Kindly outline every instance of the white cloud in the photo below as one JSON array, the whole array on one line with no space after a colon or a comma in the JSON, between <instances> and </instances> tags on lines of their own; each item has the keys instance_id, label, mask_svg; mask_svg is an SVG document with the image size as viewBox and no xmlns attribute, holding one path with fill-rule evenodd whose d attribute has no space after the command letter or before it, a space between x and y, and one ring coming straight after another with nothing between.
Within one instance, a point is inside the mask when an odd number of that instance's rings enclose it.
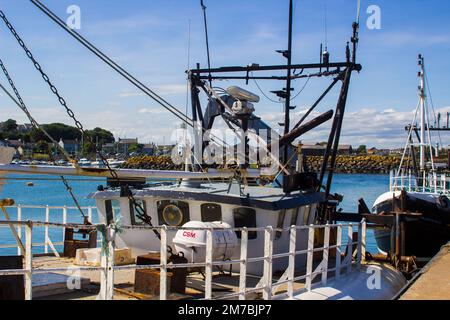
<instances>
[{"instance_id":1,"label":"white cloud","mask_svg":"<svg viewBox=\"0 0 450 320\"><path fill-rule=\"evenodd\" d=\"M150 89L159 95L175 95L186 94L187 90L187 85L185 84L165 84L163 85L152 85ZM145 96L144 92L137 91L123 90L123 91L119 93L119 97L122 98L129 98Z\"/></svg>"},{"instance_id":2,"label":"white cloud","mask_svg":"<svg viewBox=\"0 0 450 320\"><path fill-rule=\"evenodd\" d=\"M383 43L383 45L398 47L414 44L420 44L423 46L428 46L448 44L450 43L450 36L447 34L432 34L416 32L382 32L375 37L379 38L377 43Z\"/></svg>"},{"instance_id":3,"label":"white cloud","mask_svg":"<svg viewBox=\"0 0 450 320\"><path fill-rule=\"evenodd\" d=\"M340 142L346 144L351 144L355 146L362 144L379 147L398 147L403 146L407 137L405 127L412 122L414 115L414 111L399 111L393 108L389 108L381 110L373 108L363 108L354 112L347 112L345 115ZM302 136L300 139L306 142L314 142L327 141L328 136L331 125L331 121L328 122ZM264 113L260 115L264 121L268 122L273 128L279 128L278 124L283 118L283 113ZM450 111L450 107L446 107L435 110L443 115ZM294 121L300 118L304 111L291 114ZM441 135L443 145L448 145L450 140ZM432 135L432 141L439 142L438 136ZM321 112L314 112L308 119L317 116ZM431 115L430 124L434 125L434 117Z\"/></svg>"},{"instance_id":4,"label":"white cloud","mask_svg":"<svg viewBox=\"0 0 450 320\"><path fill-rule=\"evenodd\" d=\"M167 112L164 109L156 107L152 107L154 108L142 108L138 110L138 113L141 114L164 114Z\"/></svg>"}]
</instances>

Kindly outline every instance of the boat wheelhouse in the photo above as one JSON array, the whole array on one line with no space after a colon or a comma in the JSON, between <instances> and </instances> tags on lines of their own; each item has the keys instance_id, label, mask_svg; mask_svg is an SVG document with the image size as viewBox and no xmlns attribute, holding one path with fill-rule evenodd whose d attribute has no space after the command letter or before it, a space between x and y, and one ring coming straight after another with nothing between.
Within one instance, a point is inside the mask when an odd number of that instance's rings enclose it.
<instances>
[{"instance_id":1,"label":"boat wheelhouse","mask_svg":"<svg viewBox=\"0 0 450 320\"><path fill-rule=\"evenodd\" d=\"M409 213L413 214L405 223L405 241L406 245L403 249L404 255L429 258L437 254L441 247L450 240L450 202L448 189L450 180L445 173L438 174L437 168L434 161L435 151L431 135L432 128L429 123L426 80L424 56L419 55L418 59L420 84L419 89L419 100L412 123L406 127L408 135L399 168L390 175L389 191L382 194L375 200L372 209L373 214L383 215L394 212ZM383 228L374 231L378 247L381 252L388 253L393 247L394 240L390 230ZM418 142L413 144L414 132Z\"/></svg>"},{"instance_id":2,"label":"boat wheelhouse","mask_svg":"<svg viewBox=\"0 0 450 320\"><path fill-rule=\"evenodd\" d=\"M298 191L288 194L284 193L282 189L273 187L246 186L242 189L230 187L228 183L212 182L214 183L178 185L178 183L162 183L140 189L132 189L134 197L144 210L154 224L158 226L165 225L173 227L181 227L190 221L213 222L223 222L234 228L249 228L248 245L249 257L263 256L264 247L264 235L250 229L271 226L276 230L296 226L302 226L314 224L318 205L325 200L324 194L312 190ZM110 224L116 221L124 225L142 226L144 224L136 212L130 199L122 194L119 188L113 188L92 193L90 197L96 199L100 223ZM153 230L136 228L117 234L116 245L120 248L130 248L134 256L160 250L160 242ZM274 247L274 254L285 251L289 244L289 233L275 232ZM307 232L299 232L297 239L297 248L304 248L307 244ZM263 268L262 263L249 264L248 273L262 274ZM274 270L285 270L287 266L287 259L277 259L274 263ZM305 257L297 256L296 267L304 267ZM172 247L175 231L169 232L168 244ZM240 252L235 252L232 259L238 259ZM236 235L240 239L240 232L236 230Z\"/></svg>"}]
</instances>

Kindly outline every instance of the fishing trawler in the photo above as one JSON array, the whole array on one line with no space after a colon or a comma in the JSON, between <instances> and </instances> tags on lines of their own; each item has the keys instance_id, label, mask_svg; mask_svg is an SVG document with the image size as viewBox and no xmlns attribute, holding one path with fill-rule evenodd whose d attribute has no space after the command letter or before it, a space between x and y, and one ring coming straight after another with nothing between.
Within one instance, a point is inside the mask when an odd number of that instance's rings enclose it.
<instances>
[{"instance_id":1,"label":"fishing trawler","mask_svg":"<svg viewBox=\"0 0 450 320\"><path fill-rule=\"evenodd\" d=\"M390 190L380 196L373 205L373 214L386 214L397 211L417 213L417 217L410 217L405 223L404 254L409 256L426 257L433 257L443 245L450 241L450 207L448 178L445 173L438 174L434 159L435 151L431 136L431 127L429 123L429 113L427 99L425 65L423 56L419 55L419 60L420 71L419 102L415 112L413 122L407 127L408 135L406 144L399 168L395 173L391 173L390 182ZM380 251L389 253L393 241L390 230L377 229L374 233ZM414 143L414 132L419 142ZM417 148L418 146L419 163L417 163Z\"/></svg>"},{"instance_id":2,"label":"fishing trawler","mask_svg":"<svg viewBox=\"0 0 450 320\"><path fill-rule=\"evenodd\" d=\"M287 60L287 64L262 66L258 64L215 68L202 69L198 63L197 68L187 71L191 97L191 116L186 115L139 81L62 21L38 0L31 0L35 5L72 36L140 90L174 115L194 132L194 139L180 148L176 146L173 153L184 166L185 171L122 169L112 168L107 159L96 150L105 167L83 167L72 161L72 167L15 165L4 159L0 166L1 174L46 174L62 176L81 176L104 177L108 183L89 195L96 200L99 223L112 229L123 229L115 234L113 243L106 234L103 240L118 248L129 248L134 257L150 252L161 252L162 260L167 246L171 256L181 256L191 263L204 263L211 259L206 268L206 297L211 298L211 279L212 261L220 266L229 262L230 270L243 274L264 275L264 298L272 298L272 271L285 271L293 285L295 272L307 268L308 272L306 289L310 291L313 277L314 229L321 223L326 223L326 204L331 196L331 186L351 76L363 68L356 61L359 22L353 23L351 41L347 43L344 62L330 62L328 50L321 51L319 63L292 64L292 18L293 4L290 0L288 49L279 51ZM211 84L223 80L247 82L264 80L285 82L285 88L274 92L284 103L283 133L279 135L256 115L255 111L259 96L236 85L221 89ZM294 142L297 138L332 119L332 125L320 175L306 171L297 159L297 149ZM333 80L299 122L292 126L290 118L293 82L298 79L309 79L330 76ZM326 96L339 82L341 86L336 109L327 111L311 120L305 121ZM350 233L346 251L346 263L341 267L340 241L333 247L338 265L334 270L338 279L344 265L349 274L352 270L354 244ZM388 298L404 281L402 275L390 268L393 275L382 280L386 282L377 298ZM219 117L236 135L238 142L231 145L210 131ZM318 267L325 283L327 275L331 225L319 227L325 229L324 262ZM233 160L217 165L208 165L203 156L208 153L215 159L222 149L228 150L223 154L232 156ZM51 82L47 82L79 129L83 128ZM358 264L364 259L363 230L358 245ZM263 154L257 153L256 162L252 162L250 142L258 145ZM4 89L22 110L27 110L20 97L15 98ZM364 289L366 273L358 271L358 282ZM165 298L165 280L161 278L161 299ZM206 108L202 107L200 92L207 96ZM341 293L350 288L347 283L339 282ZM353 292L352 297L357 298L366 289ZM2 62L4 72L14 89L14 85ZM18 34L8 21L12 34ZM31 118L37 129L44 130ZM341 233L343 227L332 225ZM0 16L7 23L7 18L2 12ZM214 233L208 241L208 230ZM104 298L112 295L101 291ZM42 68L37 69L48 79ZM245 299L245 280L242 294ZM33 56L24 45L28 56ZM274 75L266 72L284 73ZM160 235L167 228L167 234Z\"/></svg>"}]
</instances>

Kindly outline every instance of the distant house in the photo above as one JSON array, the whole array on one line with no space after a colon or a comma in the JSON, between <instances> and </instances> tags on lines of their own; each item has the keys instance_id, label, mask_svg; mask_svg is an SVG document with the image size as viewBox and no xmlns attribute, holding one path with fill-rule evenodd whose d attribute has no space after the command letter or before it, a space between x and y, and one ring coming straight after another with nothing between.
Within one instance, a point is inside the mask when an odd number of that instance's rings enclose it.
<instances>
[{"instance_id":1,"label":"distant house","mask_svg":"<svg viewBox=\"0 0 450 320\"><path fill-rule=\"evenodd\" d=\"M120 153L122 153L126 155L128 154L128 149L129 151L130 146L137 144L138 144L138 138L132 139L134 138L123 138L125 139L119 138L118 145L119 154Z\"/></svg>"},{"instance_id":2,"label":"distant house","mask_svg":"<svg viewBox=\"0 0 450 320\"><path fill-rule=\"evenodd\" d=\"M372 148L367 151L368 155L372 155L387 156L389 155L391 150L387 149L378 149L374 147L375 148Z\"/></svg>"},{"instance_id":3,"label":"distant house","mask_svg":"<svg viewBox=\"0 0 450 320\"><path fill-rule=\"evenodd\" d=\"M8 145L8 146L16 148L18 156L19 155L23 155L25 150L24 145L24 144L20 139L18 140L6 140L6 142Z\"/></svg>"},{"instance_id":4,"label":"distant house","mask_svg":"<svg viewBox=\"0 0 450 320\"><path fill-rule=\"evenodd\" d=\"M33 129L33 125L30 123L26 123L24 124L18 124L17 129L19 132L23 133L31 131Z\"/></svg>"},{"instance_id":5,"label":"distant house","mask_svg":"<svg viewBox=\"0 0 450 320\"><path fill-rule=\"evenodd\" d=\"M301 148L302 154L305 156L324 156L326 150L326 146L318 144L314 144L316 145L303 145Z\"/></svg>"},{"instance_id":6,"label":"distant house","mask_svg":"<svg viewBox=\"0 0 450 320\"><path fill-rule=\"evenodd\" d=\"M153 144L144 144L143 149L142 148L143 153L147 154L148 155L154 155L155 151L155 145Z\"/></svg>"},{"instance_id":7,"label":"distant house","mask_svg":"<svg viewBox=\"0 0 450 320\"><path fill-rule=\"evenodd\" d=\"M327 148L327 145L322 143L323 144L307 145L303 145L301 151L302 149L302 154L305 156L324 156L325 153ZM351 145L340 145L338 148L338 155L349 155L353 154L353 149Z\"/></svg>"},{"instance_id":8,"label":"distant house","mask_svg":"<svg viewBox=\"0 0 450 320\"><path fill-rule=\"evenodd\" d=\"M72 154L77 154L80 150L80 142L79 144L78 140L66 140L60 139L59 144L67 153Z\"/></svg>"},{"instance_id":9,"label":"distant house","mask_svg":"<svg viewBox=\"0 0 450 320\"><path fill-rule=\"evenodd\" d=\"M399 148L395 149L391 149L390 151L390 155L402 155L404 151L404 149L402 148Z\"/></svg>"},{"instance_id":10,"label":"distant house","mask_svg":"<svg viewBox=\"0 0 450 320\"><path fill-rule=\"evenodd\" d=\"M113 154L117 153L117 144L115 143L105 143L102 147L102 153L107 154Z\"/></svg>"},{"instance_id":11,"label":"distant house","mask_svg":"<svg viewBox=\"0 0 450 320\"><path fill-rule=\"evenodd\" d=\"M20 140L5 140L9 146L17 148L22 147L24 145L22 141Z\"/></svg>"},{"instance_id":12,"label":"distant house","mask_svg":"<svg viewBox=\"0 0 450 320\"><path fill-rule=\"evenodd\" d=\"M157 148L156 154L157 156L166 155L171 155L172 151L175 146L176 145L159 145Z\"/></svg>"},{"instance_id":13,"label":"distant house","mask_svg":"<svg viewBox=\"0 0 450 320\"><path fill-rule=\"evenodd\" d=\"M339 145L338 148L338 154L341 155L348 155L346 156L353 154L353 149L351 145Z\"/></svg>"}]
</instances>

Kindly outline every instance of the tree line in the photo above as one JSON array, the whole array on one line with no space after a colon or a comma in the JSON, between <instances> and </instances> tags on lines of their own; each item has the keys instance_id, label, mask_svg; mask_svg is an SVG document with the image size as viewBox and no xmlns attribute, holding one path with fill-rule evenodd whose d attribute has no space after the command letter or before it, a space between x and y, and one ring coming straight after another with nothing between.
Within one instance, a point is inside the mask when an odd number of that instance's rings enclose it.
<instances>
[{"instance_id":1,"label":"tree line","mask_svg":"<svg viewBox=\"0 0 450 320\"><path fill-rule=\"evenodd\" d=\"M40 126L47 131L53 139L59 142L61 140L77 140L81 145L81 141L83 141L83 145L82 147L83 153L91 153L95 152L95 144L102 145L115 142L114 135L109 131L103 128L97 127L92 130L86 130L84 135L75 127L60 123L53 123L49 124L44 124ZM0 139L5 140L20 140L24 143L33 143L36 145L36 149L45 149L51 141L41 130L35 128L20 130L16 120L8 119L0 125ZM90 142L91 139L93 143Z\"/></svg>"}]
</instances>

